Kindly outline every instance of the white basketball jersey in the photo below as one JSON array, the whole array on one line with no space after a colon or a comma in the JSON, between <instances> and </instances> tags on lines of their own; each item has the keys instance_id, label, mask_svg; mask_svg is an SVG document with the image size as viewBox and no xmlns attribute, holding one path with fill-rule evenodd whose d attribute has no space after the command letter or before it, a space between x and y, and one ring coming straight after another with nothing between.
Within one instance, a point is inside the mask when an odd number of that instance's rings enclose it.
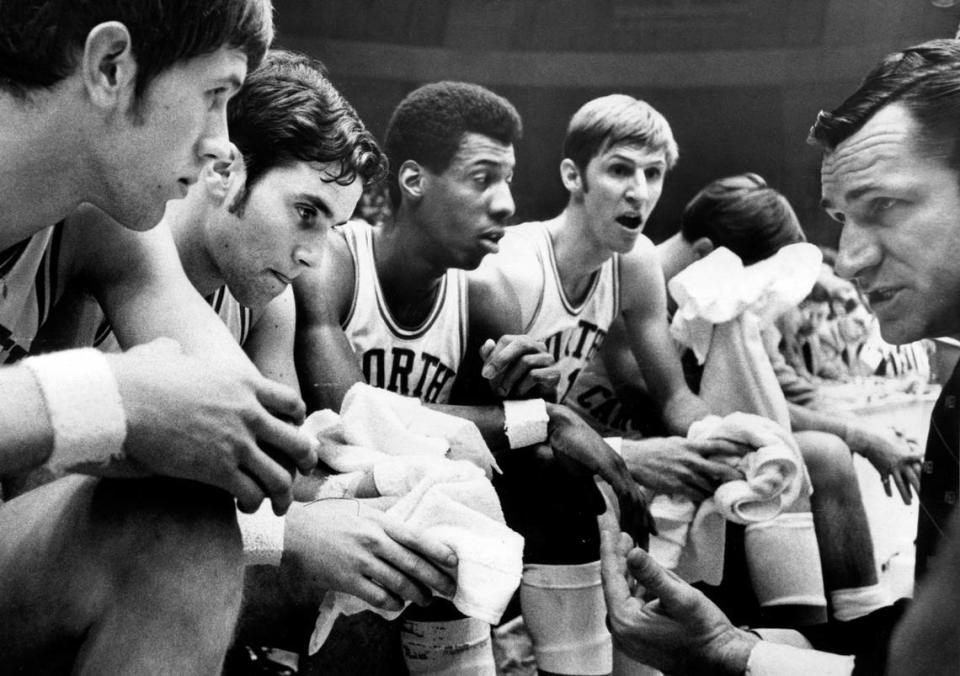
<instances>
[{"instance_id":1,"label":"white basketball jersey","mask_svg":"<svg viewBox=\"0 0 960 676\"><path fill-rule=\"evenodd\" d=\"M598 351L614 318L619 314L620 303L619 282L619 255L615 254L594 273L584 297L576 304L567 297L562 286L549 233L544 223L534 222L515 227L528 236L527 240L537 249L537 256L543 271L543 289L540 303L525 333L535 339L543 341L559 366L561 373L557 401L563 403L582 370Z\"/></svg>"},{"instance_id":2,"label":"white basketball jersey","mask_svg":"<svg viewBox=\"0 0 960 676\"><path fill-rule=\"evenodd\" d=\"M448 403L452 387L466 347L467 316L467 283L464 270L448 269L442 279L434 304L426 318L419 326L412 328L401 327L392 316L386 304L377 274L373 254L373 228L363 221L352 221L338 229L344 234L354 261L355 278L353 300L342 327L360 360L364 378L368 384L407 396L416 397L426 403Z\"/></svg>"},{"instance_id":3,"label":"white basketball jersey","mask_svg":"<svg viewBox=\"0 0 960 676\"><path fill-rule=\"evenodd\" d=\"M238 302L224 285L205 298L207 302L213 309L224 323L236 341L242 346L248 336L252 323L252 311ZM112 329L106 318L102 317L93 342L94 346L105 352L121 352L120 348ZM98 305L96 310L102 315Z\"/></svg>"},{"instance_id":4,"label":"white basketball jersey","mask_svg":"<svg viewBox=\"0 0 960 676\"><path fill-rule=\"evenodd\" d=\"M11 363L27 356L40 328L46 320L57 299L62 292L58 272L63 222L37 232L32 236L0 252L0 364Z\"/></svg>"}]
</instances>

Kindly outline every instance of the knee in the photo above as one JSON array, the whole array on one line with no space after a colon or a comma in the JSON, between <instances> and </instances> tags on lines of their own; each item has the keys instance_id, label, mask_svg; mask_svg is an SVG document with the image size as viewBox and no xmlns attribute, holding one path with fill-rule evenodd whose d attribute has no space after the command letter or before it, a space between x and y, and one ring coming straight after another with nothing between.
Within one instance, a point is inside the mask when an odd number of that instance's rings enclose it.
<instances>
[{"instance_id":1,"label":"knee","mask_svg":"<svg viewBox=\"0 0 960 676\"><path fill-rule=\"evenodd\" d=\"M804 460L809 472L815 495L819 492L839 496L849 494L852 486L856 484L857 479L850 450L846 443L839 437L828 433L810 431L797 433L796 438Z\"/></svg>"},{"instance_id":2,"label":"knee","mask_svg":"<svg viewBox=\"0 0 960 676\"><path fill-rule=\"evenodd\" d=\"M232 498L224 491L194 482L168 479L99 481L91 501L90 526L100 545L98 553L113 578L114 585L157 586L175 586L177 596L186 597L193 591L203 590L206 598L224 597L229 604L238 603L243 581L242 546Z\"/></svg>"}]
</instances>

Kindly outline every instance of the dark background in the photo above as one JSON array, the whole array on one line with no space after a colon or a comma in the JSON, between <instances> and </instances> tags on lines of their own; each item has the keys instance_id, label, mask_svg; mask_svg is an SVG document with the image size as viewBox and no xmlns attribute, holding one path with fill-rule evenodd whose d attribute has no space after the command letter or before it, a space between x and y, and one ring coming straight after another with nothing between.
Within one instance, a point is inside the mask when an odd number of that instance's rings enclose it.
<instances>
[{"instance_id":1,"label":"dark background","mask_svg":"<svg viewBox=\"0 0 960 676\"><path fill-rule=\"evenodd\" d=\"M646 100L668 117L680 147L680 163L667 179L665 190L646 232L656 241L673 232L682 206L703 185L714 178L744 171L758 172L790 198L811 241L835 247L839 232L819 209L819 153L804 141L819 109L836 107L883 54L929 39L954 36L960 16L960 7L937 7L929 0L280 0L275 4L279 29L277 45L314 55L326 62L332 78L379 139L392 110L405 93L423 83L443 79L467 80L487 86L511 100L524 118L525 136L517 148L518 168L514 184L518 220L545 218L556 214L566 202L558 171L562 139L569 116L589 98L618 91Z\"/></svg>"}]
</instances>

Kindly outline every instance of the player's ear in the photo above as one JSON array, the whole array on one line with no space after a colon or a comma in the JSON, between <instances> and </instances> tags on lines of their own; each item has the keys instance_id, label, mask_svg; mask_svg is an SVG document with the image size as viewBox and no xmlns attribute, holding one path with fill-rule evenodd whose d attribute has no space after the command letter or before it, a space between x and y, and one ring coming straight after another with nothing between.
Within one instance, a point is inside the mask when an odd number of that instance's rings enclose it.
<instances>
[{"instance_id":1,"label":"player's ear","mask_svg":"<svg viewBox=\"0 0 960 676\"><path fill-rule=\"evenodd\" d=\"M136 75L136 63L132 51L132 42L130 34L126 26L118 21L107 21L94 26L87 35L80 61L79 71L83 82L91 101L100 108L110 109L122 105L125 99L132 99ZM128 107L123 105L124 110Z\"/></svg>"},{"instance_id":2,"label":"player's ear","mask_svg":"<svg viewBox=\"0 0 960 676\"><path fill-rule=\"evenodd\" d=\"M701 237L694 242L692 246L693 253L696 259L701 259L712 253L715 247L712 241L707 237Z\"/></svg>"},{"instance_id":3,"label":"player's ear","mask_svg":"<svg viewBox=\"0 0 960 676\"><path fill-rule=\"evenodd\" d=\"M582 178L580 170L574 162L570 158L565 158L561 161L560 168L560 175L564 186L569 193L582 192Z\"/></svg>"},{"instance_id":4,"label":"player's ear","mask_svg":"<svg viewBox=\"0 0 960 676\"><path fill-rule=\"evenodd\" d=\"M201 181L206 191L218 204L222 203L231 192L243 187L246 177L245 167L242 155L235 145L231 144L231 160L213 160L206 163L201 172Z\"/></svg>"},{"instance_id":5,"label":"player's ear","mask_svg":"<svg viewBox=\"0 0 960 676\"><path fill-rule=\"evenodd\" d=\"M413 160L406 160L400 166L397 173L399 186L401 194L409 200L416 201L422 198L425 178L425 172L423 167L417 162Z\"/></svg>"}]
</instances>

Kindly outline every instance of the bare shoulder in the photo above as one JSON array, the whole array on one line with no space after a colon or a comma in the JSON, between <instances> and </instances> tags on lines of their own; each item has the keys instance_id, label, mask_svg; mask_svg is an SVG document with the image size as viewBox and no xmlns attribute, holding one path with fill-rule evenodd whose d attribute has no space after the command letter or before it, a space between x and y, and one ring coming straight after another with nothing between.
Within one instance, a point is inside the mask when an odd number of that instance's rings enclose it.
<instances>
[{"instance_id":1,"label":"bare shoulder","mask_svg":"<svg viewBox=\"0 0 960 676\"><path fill-rule=\"evenodd\" d=\"M666 295L664 278L656 248L648 237L641 235L633 249L620 257L620 278L622 305L624 311L648 306L651 301L655 301L658 306L660 302L665 303Z\"/></svg>"},{"instance_id":2,"label":"bare shoulder","mask_svg":"<svg viewBox=\"0 0 960 676\"><path fill-rule=\"evenodd\" d=\"M496 309L498 300L517 303L521 316L522 328L526 327L539 305L544 283L544 271L536 243L535 222L510 227L500 243L500 250L484 259L478 269L469 273L471 289L471 308L475 307L473 298L475 293L484 294L491 300L491 309Z\"/></svg>"},{"instance_id":3,"label":"bare shoulder","mask_svg":"<svg viewBox=\"0 0 960 676\"><path fill-rule=\"evenodd\" d=\"M114 281L143 279L150 274L172 274L174 270L180 270L179 259L170 229L164 220L146 231L134 231L123 226L101 210L91 205L81 205L66 219L64 249L70 249L74 274L81 275L89 283L109 284Z\"/></svg>"}]
</instances>

